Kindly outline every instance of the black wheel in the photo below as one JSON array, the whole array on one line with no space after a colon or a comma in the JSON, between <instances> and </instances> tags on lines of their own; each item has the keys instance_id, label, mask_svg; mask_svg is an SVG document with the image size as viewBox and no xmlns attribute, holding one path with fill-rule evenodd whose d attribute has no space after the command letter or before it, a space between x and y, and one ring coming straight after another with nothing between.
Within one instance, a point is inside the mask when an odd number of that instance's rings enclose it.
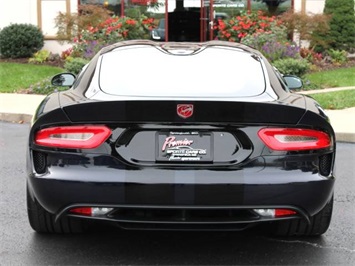
<instances>
[{"instance_id":1,"label":"black wheel","mask_svg":"<svg viewBox=\"0 0 355 266\"><path fill-rule=\"evenodd\" d=\"M310 224L303 220L298 219L296 220L279 221L274 225L275 227L273 233L278 236L318 236L324 234L327 230L330 224L332 214L333 204L333 196L331 199L320 212L310 218Z\"/></svg>"},{"instance_id":2,"label":"black wheel","mask_svg":"<svg viewBox=\"0 0 355 266\"><path fill-rule=\"evenodd\" d=\"M27 207L29 223L34 230L39 233L56 233L60 234L71 233L80 233L85 231L86 227L83 221L77 218L65 217L55 222L54 215L48 212L39 204L37 200L33 200L30 194L27 186Z\"/></svg>"}]
</instances>

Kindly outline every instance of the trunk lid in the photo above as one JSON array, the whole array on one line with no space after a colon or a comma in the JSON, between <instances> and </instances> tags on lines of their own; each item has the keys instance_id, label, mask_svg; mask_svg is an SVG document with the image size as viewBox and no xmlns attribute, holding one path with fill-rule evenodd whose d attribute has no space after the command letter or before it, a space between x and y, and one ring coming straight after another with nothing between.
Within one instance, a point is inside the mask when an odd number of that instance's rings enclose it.
<instances>
[{"instance_id":1,"label":"trunk lid","mask_svg":"<svg viewBox=\"0 0 355 266\"><path fill-rule=\"evenodd\" d=\"M259 103L252 102L212 101L163 101L159 100L143 101L89 101L78 104L65 106L63 109L71 121L76 124L106 124L112 128L112 136L109 142L113 144L114 156L127 163L140 166L166 166L171 165L200 167L211 166L215 167L222 166L237 166L249 159L254 150L256 155L260 155L264 146L256 134L262 126L277 125L295 125L305 113L305 109L298 107L277 102ZM187 117L178 112L181 105L188 107Z\"/></svg>"}]
</instances>

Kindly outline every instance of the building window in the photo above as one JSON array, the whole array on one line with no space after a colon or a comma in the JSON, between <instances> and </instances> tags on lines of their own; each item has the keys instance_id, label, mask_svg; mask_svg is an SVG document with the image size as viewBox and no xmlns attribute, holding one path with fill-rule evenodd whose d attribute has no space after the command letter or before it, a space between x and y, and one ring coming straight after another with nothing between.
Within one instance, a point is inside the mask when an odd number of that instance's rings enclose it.
<instances>
[{"instance_id":1,"label":"building window","mask_svg":"<svg viewBox=\"0 0 355 266\"><path fill-rule=\"evenodd\" d=\"M159 0L123 0L125 1L117 0L79 0L79 5L85 5L89 4L94 5L99 5L104 7L110 10L114 13L114 15L120 16L122 11L124 12L124 15L135 18L141 14L146 14L147 16L149 6L162 6L165 4L161 3L157 4ZM121 8L121 5L123 1L124 9Z\"/></svg>"}]
</instances>

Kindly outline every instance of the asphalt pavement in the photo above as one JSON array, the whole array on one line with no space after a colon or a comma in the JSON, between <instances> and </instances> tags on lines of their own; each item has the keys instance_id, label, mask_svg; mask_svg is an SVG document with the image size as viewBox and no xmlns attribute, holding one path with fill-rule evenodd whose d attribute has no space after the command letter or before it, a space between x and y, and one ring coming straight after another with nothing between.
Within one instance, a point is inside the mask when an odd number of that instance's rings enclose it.
<instances>
[{"instance_id":1,"label":"asphalt pavement","mask_svg":"<svg viewBox=\"0 0 355 266\"><path fill-rule=\"evenodd\" d=\"M45 97L44 95L24 94L0 93L0 121L3 121L19 123L29 123L37 107ZM355 143L355 107L341 110L324 110L329 117L336 134L336 140L340 142L348 142ZM314 91L304 91L300 93L306 94L324 93L341 90L355 90L355 87L346 87L342 88L333 88Z\"/></svg>"}]
</instances>

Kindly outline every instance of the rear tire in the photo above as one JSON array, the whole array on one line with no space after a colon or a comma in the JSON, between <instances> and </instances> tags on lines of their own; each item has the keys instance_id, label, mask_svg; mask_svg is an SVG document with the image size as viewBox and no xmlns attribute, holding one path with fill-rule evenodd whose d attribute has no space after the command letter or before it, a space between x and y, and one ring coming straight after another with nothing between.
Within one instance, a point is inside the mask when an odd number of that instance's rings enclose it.
<instances>
[{"instance_id":1,"label":"rear tire","mask_svg":"<svg viewBox=\"0 0 355 266\"><path fill-rule=\"evenodd\" d=\"M85 231L86 227L83 221L77 218L67 217L63 217L59 220L55 222L55 216L44 209L35 198L34 201L31 196L27 186L27 207L29 223L34 230L39 233L56 233L60 234L71 233L81 233Z\"/></svg>"},{"instance_id":2,"label":"rear tire","mask_svg":"<svg viewBox=\"0 0 355 266\"><path fill-rule=\"evenodd\" d=\"M325 233L329 227L331 220L333 205L333 196L331 199L320 212L310 218L310 225L304 220L301 219L280 221L276 223L274 228L273 233L278 236L319 236Z\"/></svg>"}]
</instances>

